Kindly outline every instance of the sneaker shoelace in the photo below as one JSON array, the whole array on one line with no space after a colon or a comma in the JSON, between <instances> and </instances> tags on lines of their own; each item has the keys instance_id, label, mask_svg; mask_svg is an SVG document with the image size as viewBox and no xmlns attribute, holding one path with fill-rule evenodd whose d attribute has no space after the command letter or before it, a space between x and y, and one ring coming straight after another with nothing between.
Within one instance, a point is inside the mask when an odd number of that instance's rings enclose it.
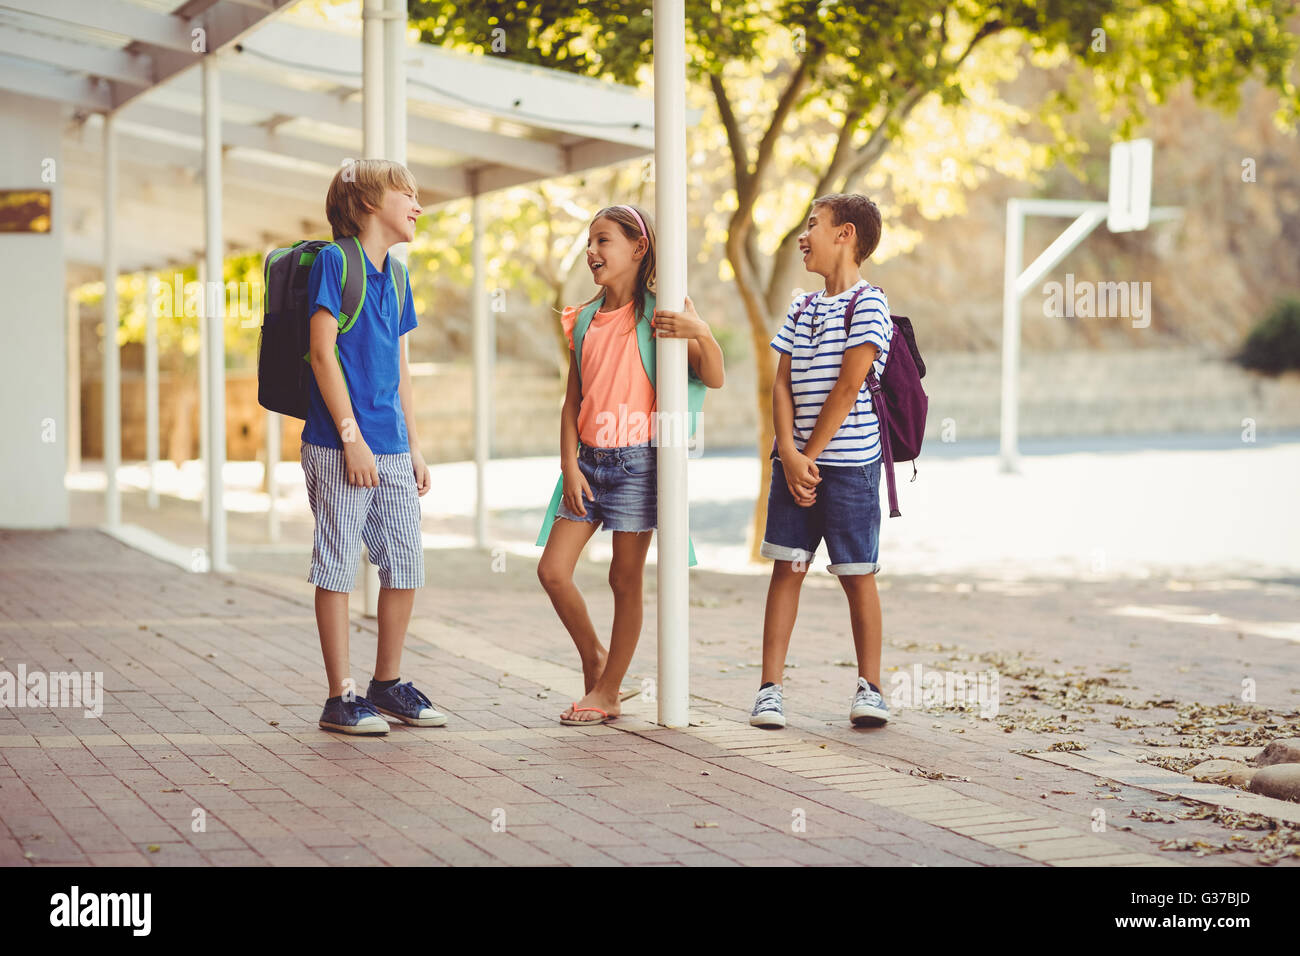
<instances>
[{"instance_id":1,"label":"sneaker shoelace","mask_svg":"<svg viewBox=\"0 0 1300 956\"><path fill-rule=\"evenodd\" d=\"M781 691L774 687L770 687L762 689L757 697L755 709L758 710L768 705L774 705L779 708L782 702L782 695Z\"/></svg>"},{"instance_id":2,"label":"sneaker shoelace","mask_svg":"<svg viewBox=\"0 0 1300 956\"><path fill-rule=\"evenodd\" d=\"M432 703L424 694L414 687L412 682L405 682L391 687L391 693L418 713L424 707L432 708Z\"/></svg>"},{"instance_id":3,"label":"sneaker shoelace","mask_svg":"<svg viewBox=\"0 0 1300 956\"><path fill-rule=\"evenodd\" d=\"M873 706L879 703L883 703L883 696L869 686L859 686L855 698L855 703L864 702Z\"/></svg>"},{"instance_id":4,"label":"sneaker shoelace","mask_svg":"<svg viewBox=\"0 0 1300 956\"><path fill-rule=\"evenodd\" d=\"M342 700L340 703L345 712L350 708L356 715L361 717L373 715L376 716L381 716L372 703L366 697L356 696L352 701Z\"/></svg>"}]
</instances>

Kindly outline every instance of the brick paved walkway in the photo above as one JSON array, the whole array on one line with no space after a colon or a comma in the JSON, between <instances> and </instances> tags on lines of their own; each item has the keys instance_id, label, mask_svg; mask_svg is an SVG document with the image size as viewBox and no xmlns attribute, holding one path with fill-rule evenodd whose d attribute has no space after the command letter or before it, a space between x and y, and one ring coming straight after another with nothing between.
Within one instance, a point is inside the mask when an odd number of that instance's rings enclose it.
<instances>
[{"instance_id":1,"label":"brick paved walkway","mask_svg":"<svg viewBox=\"0 0 1300 956\"><path fill-rule=\"evenodd\" d=\"M503 571L478 552L429 551L429 585L418 596L403 669L453 718L445 729L394 728L386 738L350 739L317 729L324 682L303 556L235 554L235 575L194 575L154 560L94 531L0 532L0 672L102 671L107 688L99 719L73 708L0 709L0 864L534 864L1255 865L1254 853L1200 856L1158 849L1170 837L1223 844L1232 835L1211 818L1164 823L1128 814L1181 808L1160 795L1178 793L1300 821L1299 808L1189 779L1132 759L1144 736L1177 744L1166 722L1173 711L1102 703L1090 692L1100 686L1130 699L1223 702L1239 697L1243 676L1256 681L1260 704L1296 716L1295 582L996 584L944 579L881 579L886 625L886 666L977 670L995 663L1002 675L999 723L950 708L904 709L883 730L854 730L845 719L854 677L842 596L827 574L810 575L791 654L786 731L758 731L744 722L756 685L764 578L693 572L692 727L679 731L656 727L649 694L627 701L622 719L609 727L567 728L554 719L582 685L572 648L536 582L534 562L510 556ZM637 685L655 675L653 569L649 570L644 638L628 682ZM578 576L599 629L613 611L602 567L583 564ZM355 617L353 672L363 686L373 661L374 622ZM1075 753L1046 752L1065 739L1088 748Z\"/></svg>"}]
</instances>

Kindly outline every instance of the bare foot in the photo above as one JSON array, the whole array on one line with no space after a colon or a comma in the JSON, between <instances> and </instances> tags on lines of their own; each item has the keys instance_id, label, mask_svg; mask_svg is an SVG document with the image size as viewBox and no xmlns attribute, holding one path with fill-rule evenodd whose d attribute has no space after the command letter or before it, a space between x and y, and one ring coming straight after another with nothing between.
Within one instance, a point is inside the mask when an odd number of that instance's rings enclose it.
<instances>
[{"instance_id":1,"label":"bare foot","mask_svg":"<svg viewBox=\"0 0 1300 956\"><path fill-rule=\"evenodd\" d=\"M587 694L584 698L569 708L561 715L562 719L574 719L586 722L599 722L604 719L597 710L581 710L577 708L598 708L603 711L611 718L621 714L621 708L617 693L611 698L593 692Z\"/></svg>"}]
</instances>

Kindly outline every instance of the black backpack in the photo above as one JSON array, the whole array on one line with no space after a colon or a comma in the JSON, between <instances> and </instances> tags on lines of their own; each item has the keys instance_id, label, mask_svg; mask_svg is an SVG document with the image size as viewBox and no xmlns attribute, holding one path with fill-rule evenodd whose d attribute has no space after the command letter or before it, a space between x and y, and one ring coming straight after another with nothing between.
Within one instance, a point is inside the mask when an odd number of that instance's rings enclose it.
<instances>
[{"instance_id":1,"label":"black backpack","mask_svg":"<svg viewBox=\"0 0 1300 956\"><path fill-rule=\"evenodd\" d=\"M287 247L271 250L264 262L264 313L258 341L258 402L268 410L305 420L309 409L312 372L310 364L310 328L311 310L308 301L308 282L313 263L323 247L334 245L340 249L344 260L338 330L340 335L348 331L355 323L366 297L366 269L364 253L356 236L332 242L322 240L298 241ZM407 283L405 266L394 256L388 255L389 273L397 295L399 314L403 311Z\"/></svg>"}]
</instances>

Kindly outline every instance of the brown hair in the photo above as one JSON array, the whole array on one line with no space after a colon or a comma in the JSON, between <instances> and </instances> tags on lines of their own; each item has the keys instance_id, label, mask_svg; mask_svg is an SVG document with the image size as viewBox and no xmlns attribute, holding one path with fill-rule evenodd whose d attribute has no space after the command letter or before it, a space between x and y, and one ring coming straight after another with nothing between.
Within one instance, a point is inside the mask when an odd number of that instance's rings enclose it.
<instances>
[{"instance_id":1,"label":"brown hair","mask_svg":"<svg viewBox=\"0 0 1300 956\"><path fill-rule=\"evenodd\" d=\"M626 331L633 332L644 308L647 291L653 294L656 290L656 242L654 225L649 215L643 209L633 206L645 224L645 236L649 246L641 260L633 292L634 305L632 319ZM621 228L625 236L634 243L642 237L641 225L631 211L625 206L613 205L602 209L593 217L592 224L604 217ZM602 287L590 298L578 306L578 311L604 295L606 290Z\"/></svg>"},{"instance_id":2,"label":"brown hair","mask_svg":"<svg viewBox=\"0 0 1300 956\"><path fill-rule=\"evenodd\" d=\"M874 252L878 245L882 229L881 215L875 203L862 194L827 194L814 200L811 207L823 206L831 210L833 226L840 226L848 222L855 226L856 242L854 253L855 262L861 264Z\"/></svg>"},{"instance_id":3,"label":"brown hair","mask_svg":"<svg viewBox=\"0 0 1300 956\"><path fill-rule=\"evenodd\" d=\"M413 174L403 165L392 161L379 159L359 159L344 163L334 176L329 186L326 198L326 212L335 240L359 235L366 216L378 210L382 205L386 191L392 189L419 194Z\"/></svg>"}]
</instances>

